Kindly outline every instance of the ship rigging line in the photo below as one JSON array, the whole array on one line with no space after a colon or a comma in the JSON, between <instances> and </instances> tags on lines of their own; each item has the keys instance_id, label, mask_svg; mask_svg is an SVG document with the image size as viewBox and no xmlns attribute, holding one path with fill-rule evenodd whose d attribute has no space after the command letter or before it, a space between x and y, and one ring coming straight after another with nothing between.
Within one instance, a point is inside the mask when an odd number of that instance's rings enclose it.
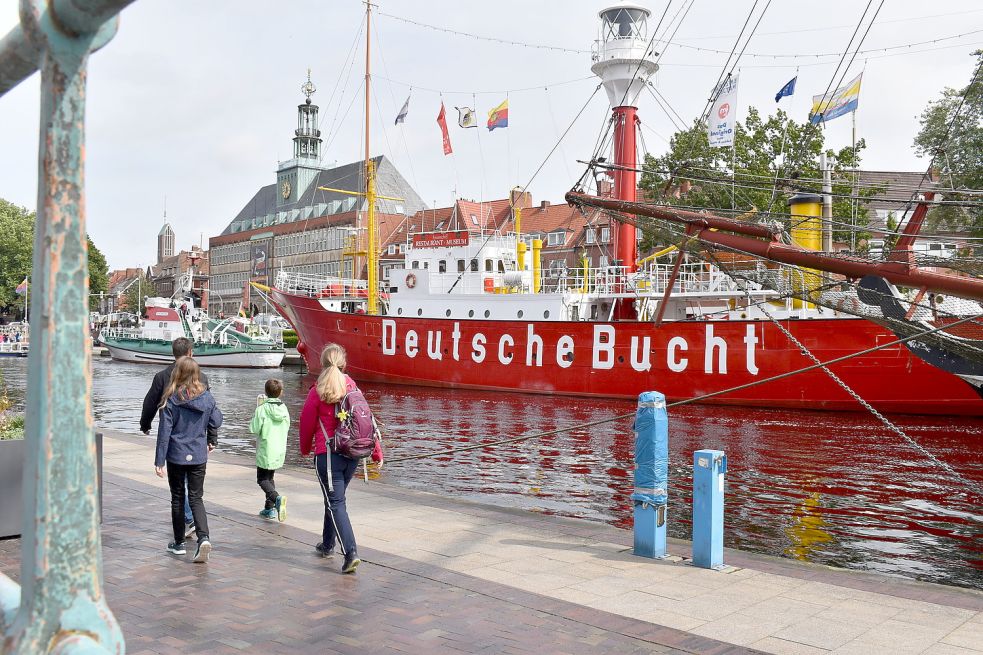
<instances>
[{"instance_id":1,"label":"ship rigging line","mask_svg":"<svg viewBox=\"0 0 983 655\"><path fill-rule=\"evenodd\" d=\"M921 338L934 333L950 329L958 325L983 318L983 314L978 314L946 325L921 332L867 349L760 380L755 381L688 399L667 403L666 409L699 402L711 398L775 381L835 364ZM391 464L432 457L451 455L456 453L493 447L526 441L632 418L637 414L633 412L547 431L472 445L422 453L385 460ZM978 486L964 478L948 465L934 457L926 450L913 441L921 452L927 455L929 459L949 472L954 474L957 479L976 493L980 492Z\"/></svg>"},{"instance_id":2,"label":"ship rigging line","mask_svg":"<svg viewBox=\"0 0 983 655\"><path fill-rule=\"evenodd\" d=\"M575 124L579 119L590 103L602 86L602 84L598 84L587 100L553 146L542 162L522 188L522 193L525 193L528 188L533 182ZM490 231L475 254L476 258L494 235L500 232L501 226L496 229ZM447 292L449 295L463 278L466 271L459 274ZM510 205L512 205L512 201L510 197Z\"/></svg>"}]
</instances>

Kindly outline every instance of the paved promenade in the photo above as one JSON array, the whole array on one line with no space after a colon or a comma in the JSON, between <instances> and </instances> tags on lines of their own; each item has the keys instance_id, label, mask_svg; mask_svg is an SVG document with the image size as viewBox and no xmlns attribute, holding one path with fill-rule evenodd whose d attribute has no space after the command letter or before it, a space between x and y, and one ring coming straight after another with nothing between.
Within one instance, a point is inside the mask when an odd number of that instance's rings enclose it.
<instances>
[{"instance_id":1,"label":"paved promenade","mask_svg":"<svg viewBox=\"0 0 983 655\"><path fill-rule=\"evenodd\" d=\"M631 533L604 525L486 506L376 483L353 482L349 501L363 563L355 576L340 575L340 558L320 559L312 552L320 531L321 493L311 470L290 469L277 473L277 485L289 498L287 523L264 522L256 514L262 503L251 459L213 452L204 488L214 548L209 564L197 565L164 552L169 537L168 488L152 473L152 439L108 432L105 436L105 513L103 531L106 588L109 603L122 625L129 655L196 653L561 653L926 653L936 655L983 653L983 594L728 551L726 572L703 571L681 561L655 562L630 555ZM18 576L19 540L0 541L0 570ZM688 554L684 543L671 544L677 555Z\"/></svg>"}]
</instances>

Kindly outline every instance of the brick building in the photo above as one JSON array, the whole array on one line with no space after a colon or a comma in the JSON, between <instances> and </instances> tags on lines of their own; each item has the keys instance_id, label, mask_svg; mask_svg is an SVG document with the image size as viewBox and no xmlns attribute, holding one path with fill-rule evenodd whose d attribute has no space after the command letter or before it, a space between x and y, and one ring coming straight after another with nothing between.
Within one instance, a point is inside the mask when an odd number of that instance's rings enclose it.
<instances>
[{"instance_id":1,"label":"brick building","mask_svg":"<svg viewBox=\"0 0 983 655\"><path fill-rule=\"evenodd\" d=\"M323 167L317 105L312 104L310 97L316 90L309 80L301 89L307 98L298 108L297 127L294 132L294 157L277 165L276 182L259 188L220 234L209 239L212 304L210 314L234 314L242 303L247 306L259 302L257 294L247 286L249 280L272 285L277 270L281 269L321 276L364 277L365 212L366 208L364 197L341 192L364 192L364 162L360 161L333 167ZM386 157L374 157L377 194L402 200L378 200L375 207L380 243L386 243L391 235L407 218L424 209L426 204Z\"/></svg>"}]
</instances>

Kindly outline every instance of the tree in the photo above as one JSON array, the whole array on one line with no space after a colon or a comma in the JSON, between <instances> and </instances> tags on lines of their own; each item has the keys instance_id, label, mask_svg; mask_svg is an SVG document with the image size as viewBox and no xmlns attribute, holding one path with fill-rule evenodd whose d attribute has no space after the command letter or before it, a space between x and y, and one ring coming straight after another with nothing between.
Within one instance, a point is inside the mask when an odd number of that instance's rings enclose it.
<instances>
[{"instance_id":1,"label":"tree","mask_svg":"<svg viewBox=\"0 0 983 655\"><path fill-rule=\"evenodd\" d=\"M157 291L155 286L152 281L147 279L141 270L138 282L134 279L125 292L120 307L126 311L138 314L143 315L145 308L145 300L148 296L153 297L157 296Z\"/></svg>"},{"instance_id":2,"label":"tree","mask_svg":"<svg viewBox=\"0 0 983 655\"><path fill-rule=\"evenodd\" d=\"M105 293L108 289L109 266L104 256L99 249L95 246L90 237L87 236L88 252L89 285L90 301L90 310L98 308L99 304L99 298L93 294Z\"/></svg>"},{"instance_id":3,"label":"tree","mask_svg":"<svg viewBox=\"0 0 983 655\"><path fill-rule=\"evenodd\" d=\"M698 123L686 131L678 132L671 139L668 152L658 157L647 156L640 185L648 197L675 205L748 211L753 207L762 212L787 213L787 198L797 191L819 192L822 186L813 180L821 178L819 159L824 147L824 137L820 126L792 121L782 110L764 120L756 109L749 108L747 118L736 125L734 149L709 147L706 123ZM833 168L833 194L852 195L851 171L859 166L860 154L867 144L861 139L855 149L846 147L838 151L827 150L827 157ZM866 239L870 234L862 230L868 223L868 209L863 202L856 203L856 219L851 199L834 197L833 217L841 222L855 224L861 231L853 236L849 227L834 230L834 239L850 242ZM649 249L672 243L672 236L664 232L646 229L643 247ZM677 186L686 180L691 184L689 190L676 196L664 193L669 185ZM776 194L774 182L776 172L779 178L801 177L804 181L790 184L779 179ZM864 196L874 195L877 190L867 189L859 193ZM733 185L729 172L734 167Z\"/></svg>"},{"instance_id":4,"label":"tree","mask_svg":"<svg viewBox=\"0 0 983 655\"><path fill-rule=\"evenodd\" d=\"M23 297L16 294L15 289L29 274L31 269L34 223L34 213L0 198L0 309L23 307Z\"/></svg>"},{"instance_id":5,"label":"tree","mask_svg":"<svg viewBox=\"0 0 983 655\"><path fill-rule=\"evenodd\" d=\"M972 53L976 60L974 74L969 84L961 90L946 88L939 99L929 103L920 118L921 128L914 141L915 152L920 156L929 158L942 174L940 184L955 189L983 189L983 49ZM929 226L934 229L965 230L972 232L974 236L983 236L983 207L966 208L948 205L931 209L927 218ZM945 192L947 199L960 199L959 193ZM979 197L964 197L976 201Z\"/></svg>"},{"instance_id":6,"label":"tree","mask_svg":"<svg viewBox=\"0 0 983 655\"><path fill-rule=\"evenodd\" d=\"M23 302L22 298L14 293L15 289L31 271L33 258L34 228L37 213L15 205L0 197L0 309L15 307ZM108 264L103 254L87 235L90 293L105 293L108 287ZM98 308L98 297L90 296L90 309Z\"/></svg>"}]
</instances>

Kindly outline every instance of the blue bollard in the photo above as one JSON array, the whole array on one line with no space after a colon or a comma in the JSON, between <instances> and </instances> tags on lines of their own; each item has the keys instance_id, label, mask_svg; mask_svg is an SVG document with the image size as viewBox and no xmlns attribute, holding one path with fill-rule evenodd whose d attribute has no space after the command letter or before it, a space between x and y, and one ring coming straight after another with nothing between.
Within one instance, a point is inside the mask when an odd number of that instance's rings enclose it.
<instances>
[{"instance_id":1,"label":"blue bollard","mask_svg":"<svg viewBox=\"0 0 983 655\"><path fill-rule=\"evenodd\" d=\"M700 450L694 452L693 485L693 527L692 550L693 565L700 567L716 569L723 568L723 520L724 498L724 474L726 470L726 456L723 451L713 450Z\"/></svg>"},{"instance_id":2,"label":"blue bollard","mask_svg":"<svg viewBox=\"0 0 983 655\"><path fill-rule=\"evenodd\" d=\"M666 535L668 468L668 419L664 395L657 392L640 393L634 426L635 436L635 458L634 491L631 496L634 506L634 554L641 557L658 558L666 557Z\"/></svg>"}]
</instances>

